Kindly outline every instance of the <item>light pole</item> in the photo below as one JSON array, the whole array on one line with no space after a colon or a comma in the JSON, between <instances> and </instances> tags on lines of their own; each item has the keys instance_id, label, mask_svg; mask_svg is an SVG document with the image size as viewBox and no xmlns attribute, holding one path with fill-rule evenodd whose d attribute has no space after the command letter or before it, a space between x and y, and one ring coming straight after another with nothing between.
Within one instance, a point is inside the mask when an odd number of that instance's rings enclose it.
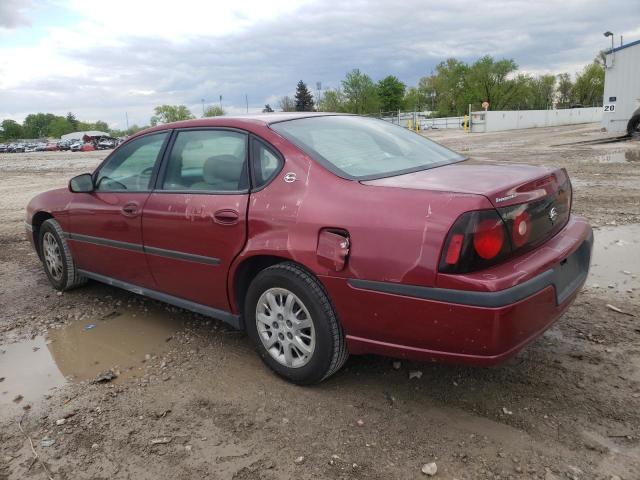
<instances>
[{"instance_id":1,"label":"light pole","mask_svg":"<svg viewBox=\"0 0 640 480\"><path fill-rule=\"evenodd\" d=\"M607 31L602 34L606 37L611 37L611 48L613 51L614 47L614 35L611 31Z\"/></svg>"},{"instance_id":2,"label":"light pole","mask_svg":"<svg viewBox=\"0 0 640 480\"><path fill-rule=\"evenodd\" d=\"M204 118L205 110L205 99L203 99L205 98L201 99L202 107L202 115Z\"/></svg>"}]
</instances>

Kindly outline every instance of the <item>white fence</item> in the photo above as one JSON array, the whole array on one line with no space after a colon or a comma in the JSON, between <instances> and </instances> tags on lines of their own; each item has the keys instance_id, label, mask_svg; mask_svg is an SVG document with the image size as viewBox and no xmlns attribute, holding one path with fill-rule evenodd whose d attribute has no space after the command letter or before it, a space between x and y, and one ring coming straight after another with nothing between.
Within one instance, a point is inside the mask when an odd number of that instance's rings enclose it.
<instances>
[{"instance_id":1,"label":"white fence","mask_svg":"<svg viewBox=\"0 0 640 480\"><path fill-rule=\"evenodd\" d=\"M596 122L600 122L602 118L602 107L591 107L587 108L581 108L554 110L537 110L472 112L471 125L471 131L479 133L531 128L578 124Z\"/></svg>"},{"instance_id":2,"label":"white fence","mask_svg":"<svg viewBox=\"0 0 640 480\"><path fill-rule=\"evenodd\" d=\"M450 117L428 118L428 117L431 112L425 111L427 112L402 112L396 115L383 116L382 119L398 125L413 129L415 126L415 118L419 123L420 130L431 129L462 129L464 117Z\"/></svg>"}]
</instances>

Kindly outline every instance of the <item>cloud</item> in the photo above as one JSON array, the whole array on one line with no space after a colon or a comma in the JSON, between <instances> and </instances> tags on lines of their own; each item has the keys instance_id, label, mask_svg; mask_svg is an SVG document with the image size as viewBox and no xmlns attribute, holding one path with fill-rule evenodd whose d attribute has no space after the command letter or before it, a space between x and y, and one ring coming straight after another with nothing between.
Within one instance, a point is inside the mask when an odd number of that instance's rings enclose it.
<instances>
[{"instance_id":1,"label":"cloud","mask_svg":"<svg viewBox=\"0 0 640 480\"><path fill-rule=\"evenodd\" d=\"M28 9L32 6L31 0L2 0L0 3L0 31L3 29L13 29L20 26L30 25L29 19L26 13Z\"/></svg>"},{"instance_id":2,"label":"cloud","mask_svg":"<svg viewBox=\"0 0 640 480\"><path fill-rule=\"evenodd\" d=\"M638 32L639 6L627 0L615 0L606 4L593 0L538 1L489 0L481 3L456 0L439 3L409 0L399 3L385 1L311 2L280 0L273 2L236 2L232 6L215 2L180 1L179 7L120 0L96 4L89 14L83 2L73 0L64 7L82 19L71 26L46 25L47 35L35 45L0 48L0 118L10 117L18 119L33 111L72 112L87 120L103 119L122 127L126 111L131 123L147 123L154 106L165 103L187 104L195 114L201 112L201 100L215 105L223 95L223 107L233 113L245 111L245 94L249 97L250 111L260 111L266 102L274 106L281 95L292 95L297 81L303 78L313 90L318 80L326 87L337 87L347 71L358 67L376 80L393 73L410 86L432 71L440 61L453 56L469 61L486 54L514 59L524 71L539 73L576 72L608 44L601 31L609 29L631 41Z\"/></svg>"}]
</instances>

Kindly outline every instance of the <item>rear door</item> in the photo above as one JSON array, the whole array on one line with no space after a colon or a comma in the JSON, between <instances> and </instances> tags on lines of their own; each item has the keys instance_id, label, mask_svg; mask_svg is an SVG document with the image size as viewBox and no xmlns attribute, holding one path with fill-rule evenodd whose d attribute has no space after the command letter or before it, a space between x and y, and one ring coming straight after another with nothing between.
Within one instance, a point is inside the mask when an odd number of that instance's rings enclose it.
<instances>
[{"instance_id":1,"label":"rear door","mask_svg":"<svg viewBox=\"0 0 640 480\"><path fill-rule=\"evenodd\" d=\"M232 129L185 129L176 131L154 190L146 202L142 219L145 250L150 268L160 291L184 299L226 311L230 310L226 287L227 275L231 262L242 249L246 240L246 222L249 191L248 160L248 134Z\"/></svg>"},{"instance_id":2,"label":"rear door","mask_svg":"<svg viewBox=\"0 0 640 480\"><path fill-rule=\"evenodd\" d=\"M169 132L160 132L136 138L126 143L112 154L100 167L94 175L95 190L90 193L74 193L69 206L69 225L68 240L79 268L88 271L148 288L154 288L154 282L149 270L143 250L142 233L142 209L150 194L150 187L157 172L161 155L169 136Z\"/></svg>"}]
</instances>

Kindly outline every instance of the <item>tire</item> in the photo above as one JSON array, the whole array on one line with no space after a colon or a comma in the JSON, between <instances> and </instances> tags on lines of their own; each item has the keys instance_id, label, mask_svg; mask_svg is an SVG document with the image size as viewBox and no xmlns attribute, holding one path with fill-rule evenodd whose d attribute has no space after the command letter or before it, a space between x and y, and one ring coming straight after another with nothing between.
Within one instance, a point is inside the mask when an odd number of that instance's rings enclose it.
<instances>
[{"instance_id":1,"label":"tire","mask_svg":"<svg viewBox=\"0 0 640 480\"><path fill-rule=\"evenodd\" d=\"M244 314L246 329L259 355L266 364L279 375L292 382L301 385L308 385L321 382L339 370L348 358L345 336L334 309L323 287L317 279L299 265L289 262L285 262L264 269L256 276L250 285L246 296Z\"/></svg>"},{"instance_id":2,"label":"tire","mask_svg":"<svg viewBox=\"0 0 640 480\"><path fill-rule=\"evenodd\" d=\"M50 282L55 289L60 291L64 291L72 289L86 283L87 279L78 273L76 266L69 247L64 237L63 232L58 222L52 218L42 223L39 230L39 234L38 243L45 272Z\"/></svg>"}]
</instances>

